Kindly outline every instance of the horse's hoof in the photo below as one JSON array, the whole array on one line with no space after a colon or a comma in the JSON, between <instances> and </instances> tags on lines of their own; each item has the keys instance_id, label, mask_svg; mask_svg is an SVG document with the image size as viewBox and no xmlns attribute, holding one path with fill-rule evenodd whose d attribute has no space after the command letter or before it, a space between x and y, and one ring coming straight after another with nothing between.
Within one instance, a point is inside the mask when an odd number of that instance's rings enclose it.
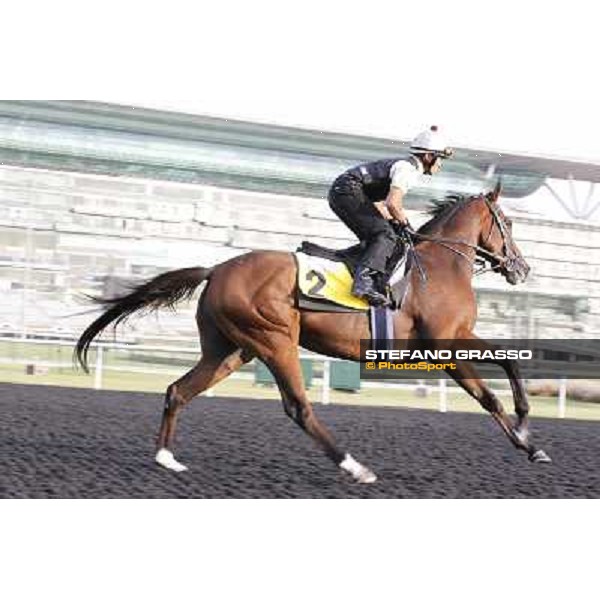
<instances>
[{"instance_id":1,"label":"horse's hoof","mask_svg":"<svg viewBox=\"0 0 600 600\"><path fill-rule=\"evenodd\" d=\"M533 463L552 463L551 459L543 450L539 449L529 456L529 460Z\"/></svg>"},{"instance_id":2,"label":"horse's hoof","mask_svg":"<svg viewBox=\"0 0 600 600\"><path fill-rule=\"evenodd\" d=\"M176 460L172 452L165 448L161 448L157 453L155 457L155 461L161 466L167 469L177 472L183 472L189 470L186 466Z\"/></svg>"},{"instance_id":3,"label":"horse's hoof","mask_svg":"<svg viewBox=\"0 0 600 600\"><path fill-rule=\"evenodd\" d=\"M377 480L377 476L369 469L359 463L348 454L346 454L345 458L339 465L342 469L352 475L352 476L356 482L368 484L373 483Z\"/></svg>"},{"instance_id":4,"label":"horse's hoof","mask_svg":"<svg viewBox=\"0 0 600 600\"><path fill-rule=\"evenodd\" d=\"M377 475L373 472L367 468L364 468L364 472L355 480L359 483L369 484L377 482Z\"/></svg>"}]
</instances>

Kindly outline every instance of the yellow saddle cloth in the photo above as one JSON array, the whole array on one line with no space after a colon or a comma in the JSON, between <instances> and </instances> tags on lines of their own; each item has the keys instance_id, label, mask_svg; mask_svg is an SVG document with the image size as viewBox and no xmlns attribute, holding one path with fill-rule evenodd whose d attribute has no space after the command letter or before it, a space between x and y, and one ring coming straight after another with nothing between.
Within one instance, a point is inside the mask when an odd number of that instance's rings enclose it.
<instances>
[{"instance_id":1,"label":"yellow saddle cloth","mask_svg":"<svg viewBox=\"0 0 600 600\"><path fill-rule=\"evenodd\" d=\"M298 282L300 291L303 296L317 300L325 300L345 307L368 310L370 304L365 300L354 296L351 291L353 279L348 269L344 263L299 253L295 253L299 270L298 275Z\"/></svg>"}]
</instances>

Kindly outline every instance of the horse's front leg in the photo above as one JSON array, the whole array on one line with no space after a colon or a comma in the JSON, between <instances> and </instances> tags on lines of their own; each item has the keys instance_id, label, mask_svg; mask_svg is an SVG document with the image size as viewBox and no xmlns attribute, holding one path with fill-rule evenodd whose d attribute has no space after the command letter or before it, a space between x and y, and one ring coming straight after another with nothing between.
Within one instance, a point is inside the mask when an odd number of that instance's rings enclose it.
<instances>
[{"instance_id":1,"label":"horse's front leg","mask_svg":"<svg viewBox=\"0 0 600 600\"><path fill-rule=\"evenodd\" d=\"M513 360L498 361L498 363L505 371L510 383L513 397L515 412L517 419L517 423L515 429L515 434L525 441L529 439L528 421L528 417L530 409L526 390L522 380L518 363Z\"/></svg>"},{"instance_id":2,"label":"horse's front leg","mask_svg":"<svg viewBox=\"0 0 600 600\"><path fill-rule=\"evenodd\" d=\"M477 400L484 409L489 412L500 426L515 447L526 452L530 461L535 462L552 462L547 454L530 443L527 435L523 435L515 426L499 400L489 387L482 381L473 365L465 362L456 361L456 369L447 369L446 372L470 395Z\"/></svg>"}]
</instances>

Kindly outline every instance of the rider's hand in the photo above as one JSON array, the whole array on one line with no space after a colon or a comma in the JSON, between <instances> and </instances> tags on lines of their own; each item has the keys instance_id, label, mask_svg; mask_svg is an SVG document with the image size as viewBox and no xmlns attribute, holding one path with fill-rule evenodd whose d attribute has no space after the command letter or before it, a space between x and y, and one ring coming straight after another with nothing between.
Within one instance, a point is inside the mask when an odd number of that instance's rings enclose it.
<instances>
[{"instance_id":1,"label":"rider's hand","mask_svg":"<svg viewBox=\"0 0 600 600\"><path fill-rule=\"evenodd\" d=\"M379 201L381 202L375 202L374 205L375 207L384 219L389 221L393 218L388 209L383 201Z\"/></svg>"},{"instance_id":2,"label":"rider's hand","mask_svg":"<svg viewBox=\"0 0 600 600\"><path fill-rule=\"evenodd\" d=\"M399 224L403 226L407 226L408 224L408 219L405 213L404 209L400 208L395 211L395 216L394 214L395 219Z\"/></svg>"},{"instance_id":3,"label":"rider's hand","mask_svg":"<svg viewBox=\"0 0 600 600\"><path fill-rule=\"evenodd\" d=\"M400 223L400 222L396 220L392 220L391 223L396 234L397 235L401 235L405 227L406 226Z\"/></svg>"}]
</instances>

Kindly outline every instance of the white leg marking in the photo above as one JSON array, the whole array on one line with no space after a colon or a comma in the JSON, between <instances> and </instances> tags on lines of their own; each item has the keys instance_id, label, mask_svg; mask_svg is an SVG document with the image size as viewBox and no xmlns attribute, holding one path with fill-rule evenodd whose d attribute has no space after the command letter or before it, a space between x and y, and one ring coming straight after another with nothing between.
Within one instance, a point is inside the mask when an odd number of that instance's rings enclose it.
<instances>
[{"instance_id":1,"label":"white leg marking","mask_svg":"<svg viewBox=\"0 0 600 600\"><path fill-rule=\"evenodd\" d=\"M377 480L377 476L370 470L359 463L350 455L346 453L344 460L339 464L340 468L351 474L358 483L372 483Z\"/></svg>"},{"instance_id":2,"label":"white leg marking","mask_svg":"<svg viewBox=\"0 0 600 600\"><path fill-rule=\"evenodd\" d=\"M517 429L513 429L513 431L518 440L523 443L526 443L529 437L529 433L527 429L520 431Z\"/></svg>"},{"instance_id":3,"label":"white leg marking","mask_svg":"<svg viewBox=\"0 0 600 600\"><path fill-rule=\"evenodd\" d=\"M530 457L530 461L536 463L552 463L551 459L543 450L539 449Z\"/></svg>"},{"instance_id":4,"label":"white leg marking","mask_svg":"<svg viewBox=\"0 0 600 600\"><path fill-rule=\"evenodd\" d=\"M175 459L173 453L169 450L165 448L161 448L157 453L155 457L155 461L160 465L170 470L177 472L182 472L188 469L186 466L179 462Z\"/></svg>"}]
</instances>

